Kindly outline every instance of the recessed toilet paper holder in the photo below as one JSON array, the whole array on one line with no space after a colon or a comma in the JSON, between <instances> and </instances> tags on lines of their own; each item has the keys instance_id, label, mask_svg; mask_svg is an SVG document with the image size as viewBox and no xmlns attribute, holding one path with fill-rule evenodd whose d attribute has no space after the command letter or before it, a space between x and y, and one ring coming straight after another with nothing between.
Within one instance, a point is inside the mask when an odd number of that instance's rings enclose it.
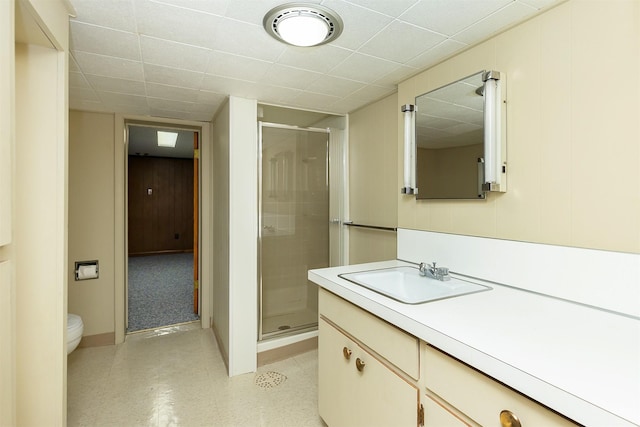
<instances>
[{"instance_id":1,"label":"recessed toilet paper holder","mask_svg":"<svg viewBox=\"0 0 640 427\"><path fill-rule=\"evenodd\" d=\"M88 261L75 261L75 280L77 281L95 279L99 278L99 264L98 260L92 260Z\"/></svg>"}]
</instances>

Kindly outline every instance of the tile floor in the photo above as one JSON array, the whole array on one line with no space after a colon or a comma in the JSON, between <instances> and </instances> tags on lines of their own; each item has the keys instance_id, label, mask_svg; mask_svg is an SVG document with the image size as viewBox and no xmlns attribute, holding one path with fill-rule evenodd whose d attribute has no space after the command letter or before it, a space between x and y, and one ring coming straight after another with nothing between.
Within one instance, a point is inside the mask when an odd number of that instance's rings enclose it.
<instances>
[{"instance_id":1,"label":"tile floor","mask_svg":"<svg viewBox=\"0 0 640 427\"><path fill-rule=\"evenodd\" d=\"M68 356L68 426L310 426L325 426L317 414L317 350L258 368L258 372L229 378L213 334L210 329L200 329L197 323L183 326L129 335L124 343L116 346L79 348Z\"/></svg>"}]
</instances>

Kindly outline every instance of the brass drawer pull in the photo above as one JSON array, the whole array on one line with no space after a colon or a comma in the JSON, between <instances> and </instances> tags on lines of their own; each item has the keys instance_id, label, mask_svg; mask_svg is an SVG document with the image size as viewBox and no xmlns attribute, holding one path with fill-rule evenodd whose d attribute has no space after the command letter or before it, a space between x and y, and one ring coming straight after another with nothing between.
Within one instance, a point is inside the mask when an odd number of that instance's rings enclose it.
<instances>
[{"instance_id":1,"label":"brass drawer pull","mask_svg":"<svg viewBox=\"0 0 640 427\"><path fill-rule=\"evenodd\" d=\"M359 372L362 372L365 366L365 362L363 361L359 358L357 358L356 361L356 367Z\"/></svg>"},{"instance_id":2,"label":"brass drawer pull","mask_svg":"<svg viewBox=\"0 0 640 427\"><path fill-rule=\"evenodd\" d=\"M346 347L343 347L343 355L345 359L349 360L352 353L352 351Z\"/></svg>"},{"instance_id":3,"label":"brass drawer pull","mask_svg":"<svg viewBox=\"0 0 640 427\"><path fill-rule=\"evenodd\" d=\"M520 421L517 416L510 411L508 410L503 410L500 414L500 422L502 427L521 427L521 425Z\"/></svg>"}]
</instances>

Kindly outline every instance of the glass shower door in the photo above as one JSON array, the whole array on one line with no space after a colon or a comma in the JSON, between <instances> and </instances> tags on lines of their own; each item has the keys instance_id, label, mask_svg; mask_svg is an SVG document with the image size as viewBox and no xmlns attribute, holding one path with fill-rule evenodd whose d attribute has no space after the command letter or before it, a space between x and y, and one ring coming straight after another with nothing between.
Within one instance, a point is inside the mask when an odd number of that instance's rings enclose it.
<instances>
[{"instance_id":1,"label":"glass shower door","mask_svg":"<svg viewBox=\"0 0 640 427\"><path fill-rule=\"evenodd\" d=\"M260 256L260 339L286 333L316 328L318 315L317 286L307 280L307 270L329 266L329 226L328 131L324 129L303 129L286 126L261 123Z\"/></svg>"}]
</instances>

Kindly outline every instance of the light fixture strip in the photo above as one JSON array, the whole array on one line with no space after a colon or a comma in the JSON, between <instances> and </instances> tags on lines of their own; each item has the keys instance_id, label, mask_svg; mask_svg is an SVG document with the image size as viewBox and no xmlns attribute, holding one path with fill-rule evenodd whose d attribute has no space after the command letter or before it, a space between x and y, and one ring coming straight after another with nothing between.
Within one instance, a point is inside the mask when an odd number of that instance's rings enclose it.
<instances>
[{"instance_id":1,"label":"light fixture strip","mask_svg":"<svg viewBox=\"0 0 640 427\"><path fill-rule=\"evenodd\" d=\"M406 104L401 107L404 117L404 154L403 177L403 186L401 189L401 194L417 194L416 181L416 156L415 133L415 105L411 104Z\"/></svg>"},{"instance_id":2,"label":"light fixture strip","mask_svg":"<svg viewBox=\"0 0 640 427\"><path fill-rule=\"evenodd\" d=\"M483 74L484 88L484 148L485 174L483 187L485 191L506 191L501 187L502 167L502 142L504 135L502 135L502 103L501 80L501 74L496 71L488 71Z\"/></svg>"}]
</instances>

